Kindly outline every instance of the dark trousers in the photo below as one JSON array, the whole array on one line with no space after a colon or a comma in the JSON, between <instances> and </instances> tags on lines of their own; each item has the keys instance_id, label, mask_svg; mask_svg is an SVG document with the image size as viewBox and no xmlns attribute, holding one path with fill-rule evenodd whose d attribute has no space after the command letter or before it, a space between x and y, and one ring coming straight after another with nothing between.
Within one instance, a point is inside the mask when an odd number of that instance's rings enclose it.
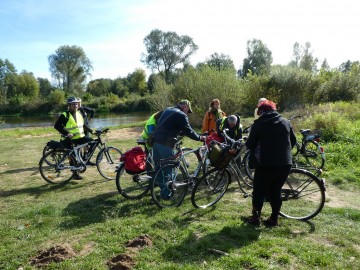
<instances>
[{"instance_id":1,"label":"dark trousers","mask_svg":"<svg viewBox=\"0 0 360 270\"><path fill-rule=\"evenodd\" d=\"M291 165L286 166L276 167L262 167L256 168L254 177L253 188L253 195L252 200L253 208L259 213L261 213L265 197L269 198L270 203L272 210L272 215L277 218L281 208L282 203L281 196L281 189L285 182L289 174L291 169Z\"/></svg>"}]
</instances>

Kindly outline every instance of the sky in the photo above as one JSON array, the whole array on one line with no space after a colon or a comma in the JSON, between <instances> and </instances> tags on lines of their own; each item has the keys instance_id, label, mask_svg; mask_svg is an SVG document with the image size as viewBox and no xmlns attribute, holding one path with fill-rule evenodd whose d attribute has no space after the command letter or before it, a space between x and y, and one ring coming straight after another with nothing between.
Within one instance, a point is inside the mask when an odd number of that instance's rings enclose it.
<instances>
[{"instance_id":1,"label":"sky","mask_svg":"<svg viewBox=\"0 0 360 270\"><path fill-rule=\"evenodd\" d=\"M209 58L214 53L229 55L237 69L241 67L243 59L247 57L247 40L260 39L272 53L274 64L288 64L293 58L293 46L297 41L301 46L310 41L313 56L318 58L321 63L325 58L332 69L349 60L356 61L360 60L360 0L259 0L255 1L243 0L32 0L0 0L0 60L8 59L20 73L24 70L33 73L35 77L52 79L49 70L48 56L54 54L59 47L65 45L81 47L93 64L92 79L125 77L139 68L146 70L147 77L151 73L141 61L142 54L146 52L143 40L152 30L157 29L165 32L172 31L180 35L189 35L200 48L189 60L194 65Z\"/></svg>"}]
</instances>

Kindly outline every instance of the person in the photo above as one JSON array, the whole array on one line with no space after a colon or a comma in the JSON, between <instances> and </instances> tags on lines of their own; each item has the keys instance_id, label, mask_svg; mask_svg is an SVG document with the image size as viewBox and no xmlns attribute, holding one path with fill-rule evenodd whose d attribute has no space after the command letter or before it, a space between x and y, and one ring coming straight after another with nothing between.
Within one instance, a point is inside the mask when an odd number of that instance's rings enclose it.
<instances>
[{"instance_id":1,"label":"person","mask_svg":"<svg viewBox=\"0 0 360 270\"><path fill-rule=\"evenodd\" d=\"M141 135L141 138L146 141L146 150L151 149L150 143L149 140L152 136L158 120L160 118L163 111L164 110L161 110L151 115L149 119L146 122L143 131Z\"/></svg>"},{"instance_id":2,"label":"person","mask_svg":"<svg viewBox=\"0 0 360 270\"><path fill-rule=\"evenodd\" d=\"M155 170L158 170L160 166L160 159L164 159L173 156L173 150L178 140L178 136L184 135L196 141L205 141L206 137L198 134L192 129L188 120L188 114L192 113L191 104L189 100L184 99L179 102L175 107L169 107L164 110L162 114L157 123L156 129L154 130L153 139L153 156L155 164ZM168 199L171 197L170 190L166 187L160 183L161 193L161 197L164 199Z\"/></svg>"},{"instance_id":3,"label":"person","mask_svg":"<svg viewBox=\"0 0 360 270\"><path fill-rule=\"evenodd\" d=\"M219 119L216 122L216 129L218 136L224 140L225 140L223 133L224 128L229 130L225 133L233 140L236 141L242 138L242 126L240 122L240 117L237 115L230 115L230 116ZM239 157L236 161L236 162L239 168L241 168L241 160Z\"/></svg>"},{"instance_id":4,"label":"person","mask_svg":"<svg viewBox=\"0 0 360 270\"><path fill-rule=\"evenodd\" d=\"M68 110L62 113L57 120L54 126L55 129L67 138L71 139L72 142L76 145L83 144L92 141L91 137L86 137L84 129L85 121L83 116L79 110L79 103L80 105L79 99L73 97L67 98ZM79 180L83 179L78 172L74 172L74 179Z\"/></svg>"},{"instance_id":5,"label":"person","mask_svg":"<svg viewBox=\"0 0 360 270\"><path fill-rule=\"evenodd\" d=\"M93 118L95 114L95 110L92 108L84 106L82 104L81 98L77 98L79 102L79 111L82 115L84 119L84 128L85 136L90 137L90 135L88 134L92 133L92 130L89 123L92 118Z\"/></svg>"},{"instance_id":6,"label":"person","mask_svg":"<svg viewBox=\"0 0 360 270\"><path fill-rule=\"evenodd\" d=\"M226 113L221 110L220 107L220 103L219 99L213 99L210 104L210 108L209 109L205 114L205 115L203 119L202 129L202 133L206 133L206 131L209 135L212 133L216 131L216 122L217 120L226 116Z\"/></svg>"},{"instance_id":7,"label":"person","mask_svg":"<svg viewBox=\"0 0 360 270\"><path fill-rule=\"evenodd\" d=\"M230 116L219 119L216 122L216 130L219 136L225 139L222 133L224 129L228 129L227 134L231 139L235 140L239 140L242 136L242 126L240 122L240 117L236 115L230 115Z\"/></svg>"},{"instance_id":8,"label":"person","mask_svg":"<svg viewBox=\"0 0 360 270\"><path fill-rule=\"evenodd\" d=\"M278 218L282 203L281 198L281 189L285 182L290 172L292 164L292 157L291 150L297 141L292 127L289 120L282 117L276 110L276 105L273 101L266 100L261 103L258 108L259 119L255 120L248 138L245 144L251 152L252 163L256 164L253 185L252 210L252 215L247 219L248 223L255 225L260 225L260 217L265 197L269 197L272 212L269 218L265 221L265 225L270 226L274 226L278 225Z\"/></svg>"},{"instance_id":9,"label":"person","mask_svg":"<svg viewBox=\"0 0 360 270\"><path fill-rule=\"evenodd\" d=\"M262 102L268 100L265 98L260 98L258 102L257 107L255 109L254 113L254 117L256 120L259 116L258 115L258 108L259 106Z\"/></svg>"}]
</instances>

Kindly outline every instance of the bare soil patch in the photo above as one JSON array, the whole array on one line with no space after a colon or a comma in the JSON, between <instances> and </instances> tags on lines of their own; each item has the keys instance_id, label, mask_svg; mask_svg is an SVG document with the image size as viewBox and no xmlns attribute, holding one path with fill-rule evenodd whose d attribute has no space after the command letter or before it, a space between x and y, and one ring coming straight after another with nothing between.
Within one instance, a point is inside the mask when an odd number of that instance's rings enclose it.
<instances>
[{"instance_id":1,"label":"bare soil patch","mask_svg":"<svg viewBox=\"0 0 360 270\"><path fill-rule=\"evenodd\" d=\"M35 266L39 268L44 267L48 265L53 262L57 263L76 256L76 254L70 246L55 246L47 250L41 251L33 258L30 260L30 264Z\"/></svg>"},{"instance_id":2,"label":"bare soil patch","mask_svg":"<svg viewBox=\"0 0 360 270\"><path fill-rule=\"evenodd\" d=\"M116 256L110 260L106 263L109 267L110 270L131 270L136 263L132 256L138 251L146 247L152 246L154 244L149 236L145 234L146 235L141 235L137 237L134 239L127 241L125 244L129 252L128 254L121 254Z\"/></svg>"}]
</instances>

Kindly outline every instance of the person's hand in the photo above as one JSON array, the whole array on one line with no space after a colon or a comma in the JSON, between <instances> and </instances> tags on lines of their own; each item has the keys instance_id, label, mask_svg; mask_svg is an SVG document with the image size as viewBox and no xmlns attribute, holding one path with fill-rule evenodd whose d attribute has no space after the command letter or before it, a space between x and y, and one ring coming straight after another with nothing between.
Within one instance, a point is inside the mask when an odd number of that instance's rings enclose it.
<instances>
[{"instance_id":1,"label":"person's hand","mask_svg":"<svg viewBox=\"0 0 360 270\"><path fill-rule=\"evenodd\" d=\"M68 133L67 136L68 138L72 138L73 136L73 134L72 133Z\"/></svg>"},{"instance_id":2,"label":"person's hand","mask_svg":"<svg viewBox=\"0 0 360 270\"><path fill-rule=\"evenodd\" d=\"M206 136L200 136L200 141L205 142L206 140Z\"/></svg>"}]
</instances>

